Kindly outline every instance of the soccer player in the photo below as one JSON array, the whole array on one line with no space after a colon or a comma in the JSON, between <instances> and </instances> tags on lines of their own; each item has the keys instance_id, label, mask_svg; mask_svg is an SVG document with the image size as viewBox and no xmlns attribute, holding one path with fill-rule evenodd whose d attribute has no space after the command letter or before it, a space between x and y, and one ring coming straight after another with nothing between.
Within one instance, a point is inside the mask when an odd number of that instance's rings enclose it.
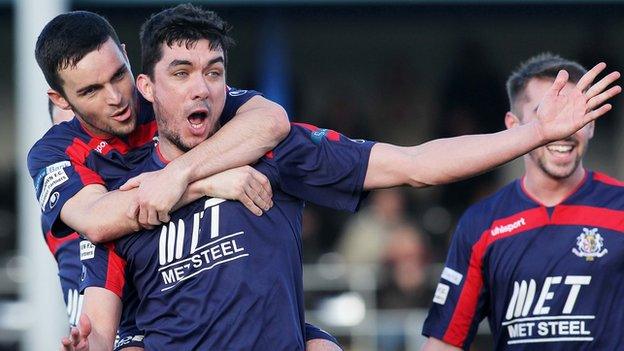
<instances>
[{"instance_id":1,"label":"soccer player","mask_svg":"<svg viewBox=\"0 0 624 351\"><path fill-rule=\"evenodd\" d=\"M429 338L423 351L469 349L480 321L487 316L497 350L619 350L624 343L620 329L624 319L618 308L623 297L624 272L622 268L624 247L624 184L601 173L583 168L583 157L594 132L593 121L569 137L553 141L524 155L525 175L486 199L470 207L462 217L454 234L445 267L422 333ZM548 91L559 70L569 71L570 80L562 91L570 91L586 72L579 64L550 54L541 54L526 61L507 80L510 110L505 117L505 125L512 130L537 120L536 109L543 94Z\"/></svg>"},{"instance_id":2,"label":"soccer player","mask_svg":"<svg viewBox=\"0 0 624 351\"><path fill-rule=\"evenodd\" d=\"M274 191L274 207L262 217L250 216L239 203L215 198L197 200L173 213L169 223L153 230L146 230L105 245L97 245L84 260L86 293L84 310L93 327L89 346L94 350L108 350L113 336L125 284L135 284L141 301L136 323L147 333L145 341L148 349L254 349L289 350L304 349L300 230L304 200L338 209L356 210L364 190L406 184L421 186L449 182L492 167L544 143L566 137L608 110L605 100L618 92L620 87L604 90L616 77L610 75L587 91L587 97L582 93L605 65L598 65L573 89L562 94L568 75L562 71L535 113L540 117L516 128L490 135L470 136L436 141L413 147L403 147L349 139L335 132L308 125L293 125L289 136L255 166L270 178ZM141 39L144 73L138 77L138 87L147 99L153 102L161 141L133 167L135 173L160 169L200 143L216 127L213 120L206 119L200 134L189 128L186 115L174 106L196 106L197 101L183 92L191 88L210 96L224 92L225 82L223 77L226 46L222 37L227 34L214 28L215 14L184 4L152 16L143 26ZM111 164L109 174L119 174L109 185L112 189L125 182L126 174Z\"/></svg>"},{"instance_id":3,"label":"soccer player","mask_svg":"<svg viewBox=\"0 0 624 351\"><path fill-rule=\"evenodd\" d=\"M35 144L29 154L29 168L33 177L46 223L58 237L76 230L95 242L115 238L109 234L124 235L167 219L167 214L190 182L226 169L252 162L274 146L288 131L287 117L281 107L252 91L240 91L232 89L219 100L206 99L206 111L187 118L218 118L220 112L224 111L221 122L225 126L198 149L159 172L141 178L141 187L132 191L108 193L101 175L92 170L103 159L122 159L129 150L151 144L156 131L151 105L138 96L124 48L110 24L102 17L91 12L78 11L58 16L46 25L37 42L36 58L51 88L48 93L51 100L62 109L72 109L77 116L74 120L54 127ZM257 201L264 210L270 207L270 191L257 182L245 189L247 195L242 201L259 215L263 211L252 202Z\"/></svg>"},{"instance_id":4,"label":"soccer player","mask_svg":"<svg viewBox=\"0 0 624 351\"><path fill-rule=\"evenodd\" d=\"M76 292L80 274L79 251L80 240L73 230L74 226L81 228L90 225L97 226L87 232L92 239L105 240L113 227L115 235L122 235L154 222L144 222L132 212L126 217L125 208L135 201L128 197L116 198L98 183L107 178L105 174L97 174L94 167L104 160L116 160L121 162L130 149L145 147L151 144L155 129L151 105L136 95L128 61L113 29L104 18L94 13L79 11L58 16L46 26L39 37L36 53L38 61L52 89L47 94L73 117L73 110L79 111L74 120L54 128L36 144L30 154L29 165L36 181L37 192L43 211L43 226L47 242L58 263L61 281L72 324L76 324L83 297ZM212 148L232 148L234 159L259 157L277 142L283 130L279 123L281 108L252 91L242 91L227 87L228 93L221 96L224 107L206 106L221 115L221 124L233 118L232 125L239 124L240 131L228 132L234 139L243 138L247 144L242 146L234 145L222 137L222 146L213 142ZM247 166L218 176L204 179L203 192L218 196L240 200L259 215L271 205L270 190L265 176ZM132 301L124 300L124 308L117 349L137 346L142 348L142 336L134 325ZM323 341L335 341L332 336L311 325L305 325L313 345L327 346ZM227 156L217 162L210 160L199 169L198 177L212 165L227 164ZM159 181L166 182L168 177L161 174ZM89 244L85 241L81 248L88 251ZM162 183L161 189L167 190L170 184ZM93 217L92 212L106 211ZM48 108L60 110L51 104ZM251 122L241 128L241 123ZM139 127L128 127L138 123Z\"/></svg>"}]
</instances>

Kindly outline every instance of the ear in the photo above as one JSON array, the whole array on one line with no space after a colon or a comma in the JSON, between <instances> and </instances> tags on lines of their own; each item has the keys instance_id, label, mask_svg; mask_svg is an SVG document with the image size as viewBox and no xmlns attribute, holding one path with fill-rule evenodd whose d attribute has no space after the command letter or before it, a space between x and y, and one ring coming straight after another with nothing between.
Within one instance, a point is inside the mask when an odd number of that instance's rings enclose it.
<instances>
[{"instance_id":1,"label":"ear","mask_svg":"<svg viewBox=\"0 0 624 351\"><path fill-rule=\"evenodd\" d=\"M138 90L143 96L148 101L153 103L154 101L153 84L149 76L145 74L139 74L137 77L136 85Z\"/></svg>"},{"instance_id":2,"label":"ear","mask_svg":"<svg viewBox=\"0 0 624 351\"><path fill-rule=\"evenodd\" d=\"M127 54L126 47L126 46L123 42L121 45L121 50L126 62L127 62L128 66L131 72L131 67L129 59Z\"/></svg>"},{"instance_id":3,"label":"ear","mask_svg":"<svg viewBox=\"0 0 624 351\"><path fill-rule=\"evenodd\" d=\"M595 121L593 121L584 127L588 129L588 139L592 139L594 135L595 125Z\"/></svg>"},{"instance_id":4,"label":"ear","mask_svg":"<svg viewBox=\"0 0 624 351\"><path fill-rule=\"evenodd\" d=\"M511 129L512 128L521 125L520 120L513 112L509 111L508 111L505 116L505 125L507 129Z\"/></svg>"},{"instance_id":5,"label":"ear","mask_svg":"<svg viewBox=\"0 0 624 351\"><path fill-rule=\"evenodd\" d=\"M67 100L57 91L53 89L48 89L47 94L50 100L59 108L65 110L71 110L71 106Z\"/></svg>"}]
</instances>

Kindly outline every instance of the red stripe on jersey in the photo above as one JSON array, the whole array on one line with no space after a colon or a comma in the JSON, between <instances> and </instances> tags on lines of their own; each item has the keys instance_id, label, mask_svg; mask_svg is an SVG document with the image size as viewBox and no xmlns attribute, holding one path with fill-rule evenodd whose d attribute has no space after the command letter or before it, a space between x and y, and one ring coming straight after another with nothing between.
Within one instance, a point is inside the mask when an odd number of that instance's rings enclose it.
<instances>
[{"instance_id":1,"label":"red stripe on jersey","mask_svg":"<svg viewBox=\"0 0 624 351\"><path fill-rule=\"evenodd\" d=\"M45 239L51 253L55 255L59 247L65 243L74 240L79 239L78 233L74 232L64 237L58 238L53 235L51 231L48 231L45 235Z\"/></svg>"},{"instance_id":2,"label":"red stripe on jersey","mask_svg":"<svg viewBox=\"0 0 624 351\"><path fill-rule=\"evenodd\" d=\"M104 245L108 248L107 269L106 280L104 288L114 293L121 298L123 297L123 290L125 283L125 271L126 261L118 255L115 251L115 247L114 243L108 243Z\"/></svg>"},{"instance_id":3,"label":"red stripe on jersey","mask_svg":"<svg viewBox=\"0 0 624 351\"><path fill-rule=\"evenodd\" d=\"M305 123L295 122L293 122L290 124L300 126L313 132L315 132L322 129L318 127L311 124ZM340 141L340 133L337 132L333 130L327 129L326 128L327 133L326 135L328 140L333 141Z\"/></svg>"},{"instance_id":4,"label":"red stripe on jersey","mask_svg":"<svg viewBox=\"0 0 624 351\"><path fill-rule=\"evenodd\" d=\"M274 157L274 152L272 151L270 151L266 153L265 156L266 157L269 159L273 159Z\"/></svg>"},{"instance_id":5,"label":"red stripe on jersey","mask_svg":"<svg viewBox=\"0 0 624 351\"><path fill-rule=\"evenodd\" d=\"M597 172L594 173L594 178L595 180L608 185L617 186L621 187L624 186L624 182L618 180L607 175L603 173Z\"/></svg>"},{"instance_id":6,"label":"red stripe on jersey","mask_svg":"<svg viewBox=\"0 0 624 351\"><path fill-rule=\"evenodd\" d=\"M603 228L615 231L624 232L624 211L588 206L559 205L555 207L551 222L556 225L579 225Z\"/></svg>"},{"instance_id":7,"label":"red stripe on jersey","mask_svg":"<svg viewBox=\"0 0 624 351\"><path fill-rule=\"evenodd\" d=\"M292 125L295 125L300 126L313 132L317 131L319 129L318 127L311 124L298 122L291 122Z\"/></svg>"},{"instance_id":8,"label":"red stripe on jersey","mask_svg":"<svg viewBox=\"0 0 624 351\"><path fill-rule=\"evenodd\" d=\"M479 239L472 247L468 270L464 284L460 293L460 297L454 311L448 327L443 337L443 341L458 347L462 347L467 337L475 315L478 301L483 285L482 267L483 263L483 258L489 246L498 240L519 234L548 224L549 220L546 208L542 207L538 207L515 214L509 217L497 220L493 222L491 227L482 233Z\"/></svg>"},{"instance_id":9,"label":"red stripe on jersey","mask_svg":"<svg viewBox=\"0 0 624 351\"><path fill-rule=\"evenodd\" d=\"M136 130L130 135L129 139L129 144L131 148L135 148L143 145L149 142L154 138L157 133L157 125L155 121L150 121L150 122L137 126Z\"/></svg>"},{"instance_id":10,"label":"red stripe on jersey","mask_svg":"<svg viewBox=\"0 0 624 351\"><path fill-rule=\"evenodd\" d=\"M78 138L74 138L73 142L65 151L69 158L75 170L81 178L83 185L96 184L104 184L104 182L99 175L85 166L85 161L91 150L90 146L86 144Z\"/></svg>"}]
</instances>

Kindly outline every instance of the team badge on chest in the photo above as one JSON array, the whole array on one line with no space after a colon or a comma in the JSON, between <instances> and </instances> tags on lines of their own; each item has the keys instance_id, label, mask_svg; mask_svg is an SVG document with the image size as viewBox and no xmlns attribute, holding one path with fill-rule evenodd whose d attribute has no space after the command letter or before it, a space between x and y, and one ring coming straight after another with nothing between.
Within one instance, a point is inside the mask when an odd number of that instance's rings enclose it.
<instances>
[{"instance_id":1,"label":"team badge on chest","mask_svg":"<svg viewBox=\"0 0 624 351\"><path fill-rule=\"evenodd\" d=\"M597 228L590 229L586 228L583 228L583 232L577 238L577 248L573 248L572 251L574 254L580 257L584 257L588 261L593 261L595 257L599 258L605 255L608 251L604 246L604 241L603 237L599 234Z\"/></svg>"}]
</instances>

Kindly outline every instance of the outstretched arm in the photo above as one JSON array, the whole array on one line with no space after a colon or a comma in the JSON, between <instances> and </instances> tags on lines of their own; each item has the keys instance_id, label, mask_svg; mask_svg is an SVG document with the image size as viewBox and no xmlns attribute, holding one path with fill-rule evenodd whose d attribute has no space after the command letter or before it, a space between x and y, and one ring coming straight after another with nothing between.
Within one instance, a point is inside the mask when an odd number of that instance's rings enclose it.
<instances>
[{"instance_id":1,"label":"outstretched arm","mask_svg":"<svg viewBox=\"0 0 624 351\"><path fill-rule=\"evenodd\" d=\"M565 138L609 111L611 107L606 101L620 92L621 88L617 86L607 89L609 85L619 78L619 73L613 72L592 86L590 85L606 65L602 63L597 65L580 79L575 89L565 95L562 91L568 80L567 72L561 71L539 106L537 113L539 118L516 128L491 134L469 135L452 138L434 140L420 145L409 147L401 147L382 143L375 145L372 149L364 187L370 189L406 185L421 187L448 183L481 173L505 163L549 142Z\"/></svg>"}]
</instances>

